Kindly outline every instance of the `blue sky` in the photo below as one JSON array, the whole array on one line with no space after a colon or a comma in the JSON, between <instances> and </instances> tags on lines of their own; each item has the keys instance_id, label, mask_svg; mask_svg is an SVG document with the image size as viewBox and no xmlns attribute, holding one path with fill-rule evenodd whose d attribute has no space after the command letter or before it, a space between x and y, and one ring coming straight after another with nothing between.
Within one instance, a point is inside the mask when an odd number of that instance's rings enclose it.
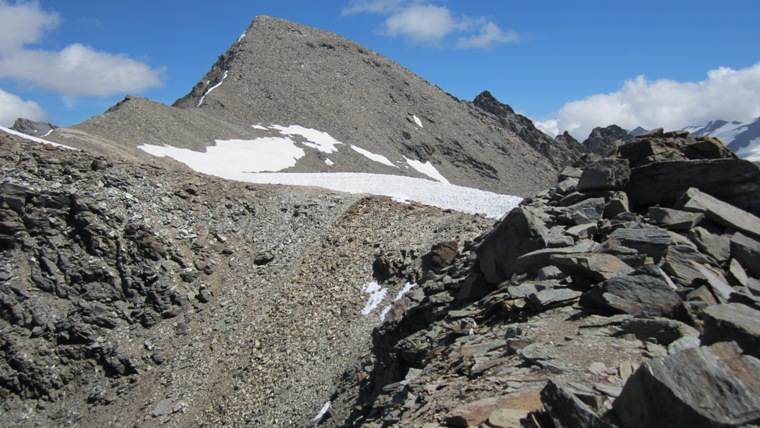
<instances>
[{"instance_id":1,"label":"blue sky","mask_svg":"<svg viewBox=\"0 0 760 428\"><path fill-rule=\"evenodd\" d=\"M105 111L129 92L168 104L185 95L258 14L265 14L332 31L383 54L459 98L470 100L485 89L552 133L570 130L582 140L594 126L616 123L629 129L636 126L676 128L718 119L747 121L760 115L760 2L754 0L692 1L534 0L395 0L259 1L241 0L172 2L133 0L129 2L81 1L24 1L0 0L0 125L8 126L18 116L47 120L66 127Z\"/></svg>"}]
</instances>

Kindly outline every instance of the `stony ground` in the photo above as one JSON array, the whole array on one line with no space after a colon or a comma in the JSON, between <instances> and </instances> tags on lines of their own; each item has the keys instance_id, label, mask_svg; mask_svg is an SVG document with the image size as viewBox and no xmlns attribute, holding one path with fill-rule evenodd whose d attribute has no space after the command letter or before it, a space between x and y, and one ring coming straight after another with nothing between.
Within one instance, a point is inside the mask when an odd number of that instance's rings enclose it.
<instances>
[{"instance_id":1,"label":"stony ground","mask_svg":"<svg viewBox=\"0 0 760 428\"><path fill-rule=\"evenodd\" d=\"M2 137L2 234L2 346L4 357L0 375L4 405L3 424L36 426L191 425L247 424L278 426L306 425L333 393L332 386L370 341L372 328L380 323L378 314L360 315L368 297L361 289L373 279L373 261L379 252L424 254L435 241L472 239L492 221L422 206L398 204L389 200L303 189L244 185L150 165L117 162L83 153L25 143L11 137Z\"/></svg>"}]
</instances>

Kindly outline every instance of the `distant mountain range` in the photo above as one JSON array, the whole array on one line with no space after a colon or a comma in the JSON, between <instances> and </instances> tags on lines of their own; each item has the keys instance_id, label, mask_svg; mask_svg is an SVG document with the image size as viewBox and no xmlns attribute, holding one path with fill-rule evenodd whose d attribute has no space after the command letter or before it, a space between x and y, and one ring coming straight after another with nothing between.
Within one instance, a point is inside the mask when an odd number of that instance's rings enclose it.
<instances>
[{"instance_id":1,"label":"distant mountain range","mask_svg":"<svg viewBox=\"0 0 760 428\"><path fill-rule=\"evenodd\" d=\"M746 122L718 120L714 120L703 126L690 126L684 129L698 136L712 136L720 139L730 148L741 157L756 162L760 161L760 116L756 119Z\"/></svg>"}]
</instances>

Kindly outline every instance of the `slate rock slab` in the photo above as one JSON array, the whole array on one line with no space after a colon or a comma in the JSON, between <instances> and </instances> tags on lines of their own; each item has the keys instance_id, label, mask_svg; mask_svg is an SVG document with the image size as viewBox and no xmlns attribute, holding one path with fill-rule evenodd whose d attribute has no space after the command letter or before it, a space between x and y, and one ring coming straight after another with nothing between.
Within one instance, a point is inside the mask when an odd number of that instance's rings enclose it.
<instances>
[{"instance_id":1,"label":"slate rock slab","mask_svg":"<svg viewBox=\"0 0 760 428\"><path fill-rule=\"evenodd\" d=\"M676 202L675 207L682 210L695 212L704 213L706 218L722 225L735 229L752 236L760 238L760 218L753 214L701 191L696 188L689 188L681 198Z\"/></svg>"},{"instance_id":2,"label":"slate rock slab","mask_svg":"<svg viewBox=\"0 0 760 428\"><path fill-rule=\"evenodd\" d=\"M578 427L601 428L611 428L616 426L605 422L590 408L572 393L565 388L551 381L550 380L541 392L541 400L556 428L573 428Z\"/></svg>"},{"instance_id":3,"label":"slate rock slab","mask_svg":"<svg viewBox=\"0 0 760 428\"><path fill-rule=\"evenodd\" d=\"M707 345L728 341L735 341L744 353L760 358L760 312L742 304L736 303L728 303L710 306L704 310L704 329L702 337L702 344Z\"/></svg>"},{"instance_id":4,"label":"slate rock slab","mask_svg":"<svg viewBox=\"0 0 760 428\"><path fill-rule=\"evenodd\" d=\"M613 408L624 426L632 428L657 427L686 428L733 427L760 422L760 360L751 356L743 355L737 345L731 341L708 346L688 349L666 357L645 362L627 381L620 396L613 402Z\"/></svg>"},{"instance_id":5,"label":"slate rock slab","mask_svg":"<svg viewBox=\"0 0 760 428\"><path fill-rule=\"evenodd\" d=\"M682 302L678 295L661 275L652 268L644 267L627 276L615 277L599 283L581 297L580 304L588 309L605 313L626 313L634 316L679 318L682 314L683 307Z\"/></svg>"}]
</instances>

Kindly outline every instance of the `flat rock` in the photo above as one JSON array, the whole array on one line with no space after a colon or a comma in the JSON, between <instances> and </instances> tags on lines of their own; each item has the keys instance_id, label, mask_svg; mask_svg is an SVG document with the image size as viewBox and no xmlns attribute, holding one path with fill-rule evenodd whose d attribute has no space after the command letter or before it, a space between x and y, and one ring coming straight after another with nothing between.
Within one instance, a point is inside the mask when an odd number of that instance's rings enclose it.
<instances>
[{"instance_id":1,"label":"flat rock","mask_svg":"<svg viewBox=\"0 0 760 428\"><path fill-rule=\"evenodd\" d=\"M518 257L515 263L517 266L512 269L519 269L519 271L534 274L543 267L551 264L551 257L556 255L582 253L592 252L596 247L596 243L591 240L581 240L575 245L567 247L549 248L533 251L522 255Z\"/></svg>"},{"instance_id":2,"label":"flat rock","mask_svg":"<svg viewBox=\"0 0 760 428\"><path fill-rule=\"evenodd\" d=\"M694 328L682 322L675 320L663 318L654 318L650 319L638 318L631 318L623 321L621 327L624 332L635 335L637 339L644 341L653 339L658 343L665 346L669 345L673 342L687 336L698 337L700 333Z\"/></svg>"},{"instance_id":3,"label":"flat rock","mask_svg":"<svg viewBox=\"0 0 760 428\"><path fill-rule=\"evenodd\" d=\"M644 267L627 276L615 277L597 284L580 298L580 304L587 309L605 312L622 313L638 316L657 317L655 316L676 317L683 308L681 300L678 295L665 280L651 269Z\"/></svg>"},{"instance_id":4,"label":"flat rock","mask_svg":"<svg viewBox=\"0 0 760 428\"><path fill-rule=\"evenodd\" d=\"M658 228L623 228L614 230L609 239L617 240L622 245L636 250L641 253L646 254L657 259L661 257L665 254L667 247L673 243L672 237L666 230Z\"/></svg>"},{"instance_id":5,"label":"flat rock","mask_svg":"<svg viewBox=\"0 0 760 428\"><path fill-rule=\"evenodd\" d=\"M664 260L662 269L676 282L680 285L686 287L690 287L694 285L695 281L702 280L703 276L698 267L704 265L711 265L716 263L714 260L703 254L693 247L682 245L676 245L668 248L668 250Z\"/></svg>"},{"instance_id":6,"label":"flat rock","mask_svg":"<svg viewBox=\"0 0 760 428\"><path fill-rule=\"evenodd\" d=\"M760 312L742 304L733 303L709 306L704 312L704 330L701 342L706 345L727 341L735 341L744 353L760 358Z\"/></svg>"},{"instance_id":7,"label":"flat rock","mask_svg":"<svg viewBox=\"0 0 760 428\"><path fill-rule=\"evenodd\" d=\"M645 362L629 379L620 395L612 405L618 417L626 427L639 428L658 426L678 428L711 427L733 427L760 422L760 364L760 360L742 353L737 345L730 341L713 345L685 350L666 357Z\"/></svg>"},{"instance_id":8,"label":"flat rock","mask_svg":"<svg viewBox=\"0 0 760 428\"><path fill-rule=\"evenodd\" d=\"M726 262L730 257L730 244L731 240L730 236L712 233L706 229L701 227L696 227L689 233L689 237L693 243L694 242L701 251L709 255L719 262Z\"/></svg>"},{"instance_id":9,"label":"flat rock","mask_svg":"<svg viewBox=\"0 0 760 428\"><path fill-rule=\"evenodd\" d=\"M600 281L619 276L625 276L635 270L613 255L601 253L576 253L574 254L557 254L550 256L551 263L565 270L569 273L585 277L595 281Z\"/></svg>"},{"instance_id":10,"label":"flat rock","mask_svg":"<svg viewBox=\"0 0 760 428\"><path fill-rule=\"evenodd\" d=\"M704 214L653 206L649 208L649 217L651 222L670 230L681 231L687 231L691 229L696 225L704 218Z\"/></svg>"},{"instance_id":11,"label":"flat rock","mask_svg":"<svg viewBox=\"0 0 760 428\"><path fill-rule=\"evenodd\" d=\"M751 236L760 238L760 219L751 213L739 208L701 191L696 188L689 188L681 198L676 202L676 207L683 210L688 211L704 213L707 219L731 228L738 230Z\"/></svg>"}]
</instances>

